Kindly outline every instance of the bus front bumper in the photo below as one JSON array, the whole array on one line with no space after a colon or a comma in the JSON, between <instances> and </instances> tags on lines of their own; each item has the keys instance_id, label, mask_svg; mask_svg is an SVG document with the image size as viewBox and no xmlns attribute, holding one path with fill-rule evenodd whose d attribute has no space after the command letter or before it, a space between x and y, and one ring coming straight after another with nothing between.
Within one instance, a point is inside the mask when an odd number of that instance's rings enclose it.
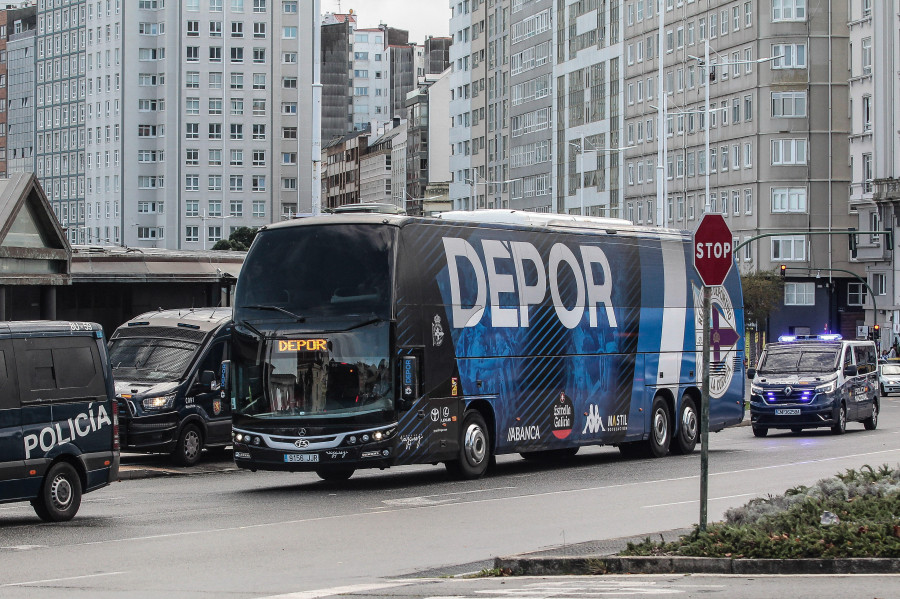
<instances>
[{"instance_id":1,"label":"bus front bumper","mask_svg":"<svg viewBox=\"0 0 900 599\"><path fill-rule=\"evenodd\" d=\"M355 447L342 447L305 452L293 452L238 443L233 444L235 464L240 468L252 470L263 470L297 472L337 469L387 468L394 464L394 448L387 443L382 442L363 445Z\"/></svg>"}]
</instances>

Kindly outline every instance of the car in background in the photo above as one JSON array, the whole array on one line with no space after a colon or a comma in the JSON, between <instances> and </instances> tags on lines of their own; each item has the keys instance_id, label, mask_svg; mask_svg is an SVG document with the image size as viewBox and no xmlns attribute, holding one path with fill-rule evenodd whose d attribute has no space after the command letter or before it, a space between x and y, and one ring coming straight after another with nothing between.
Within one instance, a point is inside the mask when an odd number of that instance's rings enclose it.
<instances>
[{"instance_id":1,"label":"car in background","mask_svg":"<svg viewBox=\"0 0 900 599\"><path fill-rule=\"evenodd\" d=\"M879 383L880 396L886 396L891 393L900 392L900 360L891 359L881 363L880 362L878 375Z\"/></svg>"}]
</instances>

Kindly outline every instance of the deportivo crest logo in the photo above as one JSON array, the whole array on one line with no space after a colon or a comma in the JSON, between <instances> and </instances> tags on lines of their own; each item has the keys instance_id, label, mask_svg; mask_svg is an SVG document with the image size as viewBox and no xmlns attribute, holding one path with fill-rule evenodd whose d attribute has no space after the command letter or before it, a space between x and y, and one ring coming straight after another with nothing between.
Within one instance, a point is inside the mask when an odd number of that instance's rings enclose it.
<instances>
[{"instance_id":1,"label":"deportivo crest logo","mask_svg":"<svg viewBox=\"0 0 900 599\"><path fill-rule=\"evenodd\" d=\"M741 336L737 329L736 314L729 295L723 286L711 287L712 316L709 328L710 340L710 396L717 398L722 397L732 381L734 373L734 360ZM695 334L697 351L697 381L702 380L704 366L702 353L703 341L703 292L701 287L692 286L694 295Z\"/></svg>"}]
</instances>

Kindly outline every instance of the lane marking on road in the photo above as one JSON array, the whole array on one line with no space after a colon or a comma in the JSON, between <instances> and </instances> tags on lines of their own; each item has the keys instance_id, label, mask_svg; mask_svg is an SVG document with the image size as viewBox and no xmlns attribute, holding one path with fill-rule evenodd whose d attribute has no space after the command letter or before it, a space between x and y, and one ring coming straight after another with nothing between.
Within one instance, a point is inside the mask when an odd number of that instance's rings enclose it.
<instances>
[{"instance_id":1,"label":"lane marking on road","mask_svg":"<svg viewBox=\"0 0 900 599\"><path fill-rule=\"evenodd\" d=\"M58 582L62 582L109 576L122 574L126 574L128 571L118 571L116 572L110 572L68 577L51 579L47 579L32 581L28 581L13 583L0 584L0 588L17 587L23 586L42 585Z\"/></svg>"},{"instance_id":2,"label":"lane marking on road","mask_svg":"<svg viewBox=\"0 0 900 599\"><path fill-rule=\"evenodd\" d=\"M267 596L258 599L316 599L338 595L374 591L410 585L418 581L401 581L397 582L375 583L352 585L314 590Z\"/></svg>"},{"instance_id":3,"label":"lane marking on road","mask_svg":"<svg viewBox=\"0 0 900 599\"><path fill-rule=\"evenodd\" d=\"M642 506L643 509L662 507L695 503L699 503L699 499L693 499L693 500L674 502L654 505ZM709 501L722 500L750 496L757 496L759 493L746 493L744 494L709 498Z\"/></svg>"},{"instance_id":4,"label":"lane marking on road","mask_svg":"<svg viewBox=\"0 0 900 599\"><path fill-rule=\"evenodd\" d=\"M366 509L373 510L385 510L387 506L414 507L424 507L455 502L460 498L447 496L459 496L503 490L514 490L519 487L514 486L506 486L493 488L462 491L420 496L383 500L384 506L371 506Z\"/></svg>"},{"instance_id":5,"label":"lane marking on road","mask_svg":"<svg viewBox=\"0 0 900 599\"><path fill-rule=\"evenodd\" d=\"M334 514L326 516L278 521L236 526L188 531L182 531L135 537L128 537L76 543L70 546L87 546L114 543L132 542L191 536L268 528L333 520L359 516L379 516L383 514L403 510L417 510L459 506L470 506L474 504L512 500L524 500L549 496L571 495L571 494L650 485L687 480L696 480L700 474L687 476L617 484L510 496L511 497L475 499L469 501L438 505L394 507L386 510L364 513ZM840 456L768 466L710 474L710 476L723 476L768 469L794 467L798 466L886 454L900 453L900 448L887 450Z\"/></svg>"}]
</instances>

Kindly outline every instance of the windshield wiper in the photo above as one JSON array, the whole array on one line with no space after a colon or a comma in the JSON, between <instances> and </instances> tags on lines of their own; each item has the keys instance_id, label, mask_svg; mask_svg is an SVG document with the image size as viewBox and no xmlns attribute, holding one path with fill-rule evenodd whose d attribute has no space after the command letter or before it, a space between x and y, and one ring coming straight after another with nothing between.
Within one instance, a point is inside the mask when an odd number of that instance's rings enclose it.
<instances>
[{"instance_id":1,"label":"windshield wiper","mask_svg":"<svg viewBox=\"0 0 900 599\"><path fill-rule=\"evenodd\" d=\"M354 325L347 328L346 331L357 329L368 325L386 321L385 319L378 317L374 318L370 319Z\"/></svg>"},{"instance_id":2,"label":"windshield wiper","mask_svg":"<svg viewBox=\"0 0 900 599\"><path fill-rule=\"evenodd\" d=\"M294 318L296 322L301 323L306 322L306 317L298 315L281 307L273 305L248 305L240 307L242 309L257 309L262 310L277 311Z\"/></svg>"}]
</instances>

